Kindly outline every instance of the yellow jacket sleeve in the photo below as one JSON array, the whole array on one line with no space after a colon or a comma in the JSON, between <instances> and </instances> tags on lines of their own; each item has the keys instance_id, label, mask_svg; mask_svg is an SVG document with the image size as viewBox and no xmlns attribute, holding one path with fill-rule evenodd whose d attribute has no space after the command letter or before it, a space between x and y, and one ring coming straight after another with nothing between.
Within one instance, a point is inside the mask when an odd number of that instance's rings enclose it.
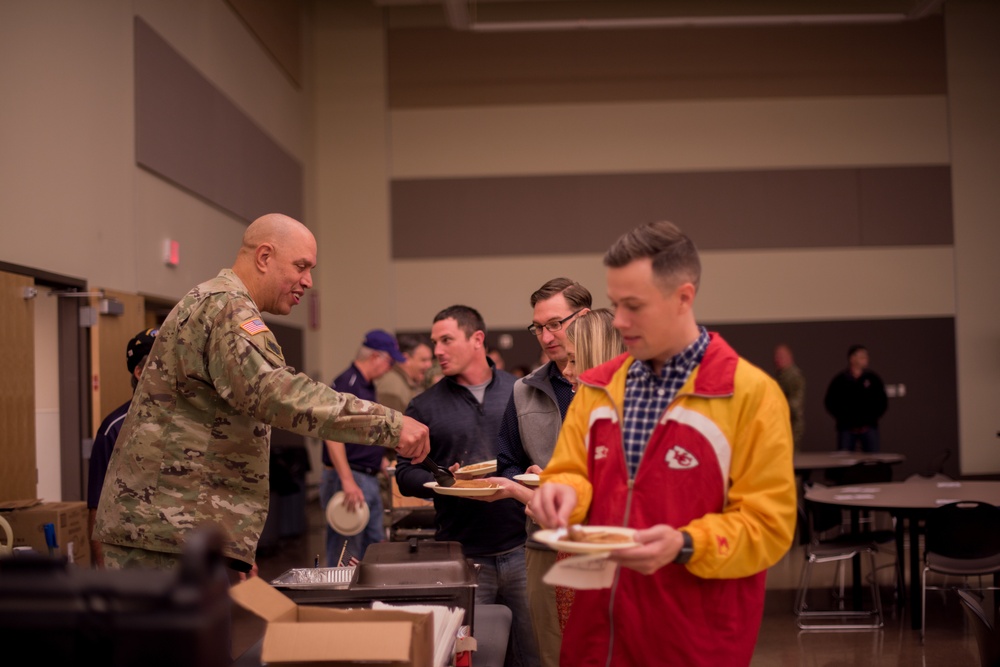
<instances>
[{"instance_id":1,"label":"yellow jacket sleeve","mask_svg":"<svg viewBox=\"0 0 1000 667\"><path fill-rule=\"evenodd\" d=\"M694 542L694 556L687 566L692 573L703 578L735 578L752 575L774 565L789 550L795 530L797 498L792 461L793 447L787 403L777 384L762 372L741 360L736 379L737 394L725 408L729 415L719 415L718 424L731 424L729 438L732 445L729 487L725 505L721 513L707 514L682 528L691 534ZM713 401L706 401L707 409L711 414Z\"/></svg>"}]
</instances>

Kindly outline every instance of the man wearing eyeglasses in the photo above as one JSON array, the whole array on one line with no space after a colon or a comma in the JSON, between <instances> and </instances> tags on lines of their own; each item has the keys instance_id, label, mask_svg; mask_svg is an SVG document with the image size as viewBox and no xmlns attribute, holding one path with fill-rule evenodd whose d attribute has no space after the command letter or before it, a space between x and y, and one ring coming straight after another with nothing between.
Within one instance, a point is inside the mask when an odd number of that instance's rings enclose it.
<instances>
[{"instance_id":1,"label":"man wearing eyeglasses","mask_svg":"<svg viewBox=\"0 0 1000 667\"><path fill-rule=\"evenodd\" d=\"M386 464L383 449L326 439L322 453L323 469L320 488L320 503L324 509L337 492L344 491L344 508L352 512L360 511L361 506L367 504L369 509L369 519L366 526L356 535L341 535L329 524L326 528L326 567L336 567L342 558L346 563L347 553L361 560L369 544L380 541L384 538L383 515L380 484L377 476ZM383 376L397 363L404 363L407 359L400 351L395 337L387 331L375 329L367 333L351 365L332 382L333 389L370 401L376 401L375 380Z\"/></svg>"},{"instance_id":2,"label":"man wearing eyeglasses","mask_svg":"<svg viewBox=\"0 0 1000 667\"><path fill-rule=\"evenodd\" d=\"M566 327L576 318L590 310L592 299L590 292L577 282L561 276L549 281L531 295L530 302L533 309L533 319L528 329L536 338L550 361L515 383L513 393L507 405L498 436L498 477L493 480L502 486L501 491L482 500L490 501L512 497L527 505L535 491L513 480L514 476L526 472L540 473L551 457L566 411L573 396L573 386L562 374L569 360L566 348ZM555 589L541 580L556 559L556 552L531 538L531 534L540 527L528 518L527 524L528 538L526 546L527 586L529 609L543 667L558 667L561 634Z\"/></svg>"}]
</instances>

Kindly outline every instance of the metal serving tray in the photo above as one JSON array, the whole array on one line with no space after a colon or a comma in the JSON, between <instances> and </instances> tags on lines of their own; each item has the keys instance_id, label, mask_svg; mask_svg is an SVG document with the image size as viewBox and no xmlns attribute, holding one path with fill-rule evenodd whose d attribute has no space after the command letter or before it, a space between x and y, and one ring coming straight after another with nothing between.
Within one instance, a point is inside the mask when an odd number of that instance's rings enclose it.
<instances>
[{"instance_id":1,"label":"metal serving tray","mask_svg":"<svg viewBox=\"0 0 1000 667\"><path fill-rule=\"evenodd\" d=\"M317 589L345 589L350 585L356 566L345 566L343 567L311 568L297 568L288 570L270 582L276 588L312 590Z\"/></svg>"}]
</instances>

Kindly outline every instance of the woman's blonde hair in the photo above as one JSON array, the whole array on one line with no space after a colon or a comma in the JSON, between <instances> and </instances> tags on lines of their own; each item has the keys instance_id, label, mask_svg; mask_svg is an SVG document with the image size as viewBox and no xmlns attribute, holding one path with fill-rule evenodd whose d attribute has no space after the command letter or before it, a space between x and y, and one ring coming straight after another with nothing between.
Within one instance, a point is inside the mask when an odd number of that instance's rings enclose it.
<instances>
[{"instance_id":1,"label":"woman's blonde hair","mask_svg":"<svg viewBox=\"0 0 1000 667\"><path fill-rule=\"evenodd\" d=\"M625 348L621 334L613 325L614 314L608 308L600 308L588 312L576 318L567 328L566 337L575 347L575 361L577 375L612 359L624 352Z\"/></svg>"}]
</instances>

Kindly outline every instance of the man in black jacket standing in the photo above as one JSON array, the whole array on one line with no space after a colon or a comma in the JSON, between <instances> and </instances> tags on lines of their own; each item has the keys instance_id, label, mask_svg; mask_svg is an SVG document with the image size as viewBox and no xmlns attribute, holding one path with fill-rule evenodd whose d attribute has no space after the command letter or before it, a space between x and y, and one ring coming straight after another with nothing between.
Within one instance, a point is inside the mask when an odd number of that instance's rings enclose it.
<instances>
[{"instance_id":1,"label":"man in black jacket standing","mask_svg":"<svg viewBox=\"0 0 1000 667\"><path fill-rule=\"evenodd\" d=\"M411 401L405 414L426 424L430 431L431 448L428 456L442 467L472 464L497 458L497 433L516 378L496 367L486 354L484 321L476 309L456 304L435 315L431 333L435 356L445 377ZM528 667L538 664L537 650L529 616L526 593L525 544L526 537L524 508L518 501L509 498L488 503L478 502L474 499L437 494L424 484L434 481L432 473L398 456L396 480L403 495L435 499L436 540L460 542L465 556L480 566L476 596L476 604L504 604L510 608L513 616L505 666Z\"/></svg>"},{"instance_id":2,"label":"man in black jacket standing","mask_svg":"<svg viewBox=\"0 0 1000 667\"><path fill-rule=\"evenodd\" d=\"M859 443L863 452L878 452L880 448L878 422L887 410L887 397L882 379L875 373L868 370L869 360L868 350L862 345L852 345L848 351L848 368L833 378L828 387L824 402L826 409L836 421L838 451L853 451Z\"/></svg>"}]
</instances>

